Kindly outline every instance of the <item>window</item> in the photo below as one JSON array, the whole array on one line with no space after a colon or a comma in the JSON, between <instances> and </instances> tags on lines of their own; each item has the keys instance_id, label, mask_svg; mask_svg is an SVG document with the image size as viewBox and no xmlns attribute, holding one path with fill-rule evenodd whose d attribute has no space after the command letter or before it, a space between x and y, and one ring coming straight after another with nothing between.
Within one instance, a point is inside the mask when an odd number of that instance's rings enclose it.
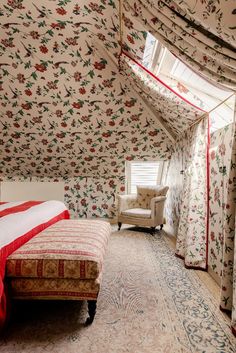
<instances>
[{"instance_id":1,"label":"window","mask_svg":"<svg viewBox=\"0 0 236 353\"><path fill-rule=\"evenodd\" d=\"M130 161L132 162L127 162L126 166L127 186L126 191L127 189L127 193L135 193L137 192L136 187L137 185L141 185L145 186L150 185L154 185L161 184L163 172L163 168L164 162L162 161L150 161L146 162L140 161Z\"/></svg>"},{"instance_id":2,"label":"window","mask_svg":"<svg viewBox=\"0 0 236 353\"><path fill-rule=\"evenodd\" d=\"M192 103L206 111L213 111L210 116L210 130L213 132L233 122L234 103L232 99L228 101L227 98L231 96L233 92L219 86L214 85L202 77L200 74L196 73L181 61L174 56L170 51L153 36L149 32L147 35L143 59L142 63L145 67L162 80L177 92ZM222 106L218 109L214 109L219 106L221 102L223 102L227 100Z\"/></svg>"}]
</instances>

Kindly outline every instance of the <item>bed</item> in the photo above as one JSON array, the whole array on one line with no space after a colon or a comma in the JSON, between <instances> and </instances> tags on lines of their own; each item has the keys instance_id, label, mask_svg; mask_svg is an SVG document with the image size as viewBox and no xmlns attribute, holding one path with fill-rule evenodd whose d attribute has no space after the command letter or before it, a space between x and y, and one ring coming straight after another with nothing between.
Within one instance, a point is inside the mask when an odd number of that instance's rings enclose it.
<instances>
[{"instance_id":1,"label":"bed","mask_svg":"<svg viewBox=\"0 0 236 353\"><path fill-rule=\"evenodd\" d=\"M4 283L6 260L9 255L37 234L53 224L63 219L69 219L69 212L63 202L59 201L21 201L17 202L0 202L0 327L2 327L6 320L8 312L8 302L6 290Z\"/></svg>"}]
</instances>

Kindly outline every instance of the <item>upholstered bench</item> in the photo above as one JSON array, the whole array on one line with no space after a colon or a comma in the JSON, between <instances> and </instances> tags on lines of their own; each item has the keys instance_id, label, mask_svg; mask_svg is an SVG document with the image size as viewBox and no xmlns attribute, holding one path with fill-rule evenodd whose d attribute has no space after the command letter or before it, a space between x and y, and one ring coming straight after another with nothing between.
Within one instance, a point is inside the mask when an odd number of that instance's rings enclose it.
<instances>
[{"instance_id":1,"label":"upholstered bench","mask_svg":"<svg viewBox=\"0 0 236 353\"><path fill-rule=\"evenodd\" d=\"M14 299L45 299L68 300L87 300L89 316L86 322L87 324L92 323L96 312L96 302L100 287L102 274L104 256L106 250L111 229L110 224L104 221L96 220L63 220L56 223L40 233L10 255L7 260L6 269L6 276L9 283L10 296Z\"/></svg>"}]
</instances>

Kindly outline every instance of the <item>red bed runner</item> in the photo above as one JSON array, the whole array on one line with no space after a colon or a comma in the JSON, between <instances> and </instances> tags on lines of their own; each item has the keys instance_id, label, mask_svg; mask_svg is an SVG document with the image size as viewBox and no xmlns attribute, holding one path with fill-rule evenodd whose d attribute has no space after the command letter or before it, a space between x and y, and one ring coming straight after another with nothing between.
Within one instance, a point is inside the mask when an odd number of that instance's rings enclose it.
<instances>
[{"instance_id":1,"label":"red bed runner","mask_svg":"<svg viewBox=\"0 0 236 353\"><path fill-rule=\"evenodd\" d=\"M70 218L68 209L66 210L44 223L40 224L26 233L21 235L10 243L4 246L0 250L0 330L4 326L9 316L9 306L10 302L7 293L6 286L4 286L4 281L6 260L8 256L34 236L48 227L53 224L63 219L68 219ZM11 207L0 212L0 218L4 217L11 214L24 211L43 202L44 201L30 201L21 204L17 206ZM4 204L2 201L0 205Z\"/></svg>"},{"instance_id":2,"label":"red bed runner","mask_svg":"<svg viewBox=\"0 0 236 353\"><path fill-rule=\"evenodd\" d=\"M5 210L0 211L0 218L14 213L21 212L25 211L33 206L43 203L43 201L28 201L19 205L5 209Z\"/></svg>"}]
</instances>

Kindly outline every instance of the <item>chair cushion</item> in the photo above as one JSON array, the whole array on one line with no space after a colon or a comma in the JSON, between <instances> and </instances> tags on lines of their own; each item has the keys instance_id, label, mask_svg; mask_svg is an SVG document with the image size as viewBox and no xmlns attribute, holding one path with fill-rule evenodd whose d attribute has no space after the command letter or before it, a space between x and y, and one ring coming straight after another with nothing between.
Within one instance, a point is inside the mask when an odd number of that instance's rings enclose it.
<instances>
[{"instance_id":1,"label":"chair cushion","mask_svg":"<svg viewBox=\"0 0 236 353\"><path fill-rule=\"evenodd\" d=\"M137 202L140 208L141 207L146 209L150 209L151 205L151 199L158 196L165 196L169 188L168 186L156 185L154 186L137 186Z\"/></svg>"},{"instance_id":2,"label":"chair cushion","mask_svg":"<svg viewBox=\"0 0 236 353\"><path fill-rule=\"evenodd\" d=\"M122 212L122 216L131 217L139 218L143 218L148 219L146 218L151 218L151 210L147 209L139 208L135 208L133 209L129 209Z\"/></svg>"},{"instance_id":3,"label":"chair cushion","mask_svg":"<svg viewBox=\"0 0 236 353\"><path fill-rule=\"evenodd\" d=\"M10 277L41 278L59 278L82 279L94 279L98 278L102 268L104 256L111 230L110 223L98 220L62 220L49 227L37 235L10 255L7 260L6 267L6 276Z\"/></svg>"}]
</instances>

